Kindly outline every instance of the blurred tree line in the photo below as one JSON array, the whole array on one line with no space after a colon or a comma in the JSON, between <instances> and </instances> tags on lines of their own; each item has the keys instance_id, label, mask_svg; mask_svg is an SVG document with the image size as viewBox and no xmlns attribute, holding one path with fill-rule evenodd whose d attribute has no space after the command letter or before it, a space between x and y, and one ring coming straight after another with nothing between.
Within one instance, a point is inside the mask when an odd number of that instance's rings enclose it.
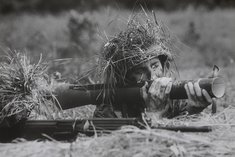
<instances>
[{"instance_id":1,"label":"blurred tree line","mask_svg":"<svg viewBox=\"0 0 235 157\"><path fill-rule=\"evenodd\" d=\"M51 12L56 13L68 9L77 9L81 12L85 10L93 10L98 9L103 6L107 6L122 7L132 9L140 4L150 9L152 8L156 8L164 10L170 11L178 9L184 9L190 5L196 7L194 8L201 7L205 7L209 9L235 7L235 0L0 0L0 13L6 13L26 11L45 12Z\"/></svg>"}]
</instances>

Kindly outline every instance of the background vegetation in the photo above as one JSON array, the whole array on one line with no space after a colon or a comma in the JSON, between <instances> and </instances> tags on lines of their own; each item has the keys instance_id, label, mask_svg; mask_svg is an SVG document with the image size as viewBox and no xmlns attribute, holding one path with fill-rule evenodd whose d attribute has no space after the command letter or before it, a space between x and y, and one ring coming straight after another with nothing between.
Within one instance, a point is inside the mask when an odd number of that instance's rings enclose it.
<instances>
[{"instance_id":1,"label":"background vegetation","mask_svg":"<svg viewBox=\"0 0 235 157\"><path fill-rule=\"evenodd\" d=\"M55 15L48 13L41 14L21 12L17 14L12 13L5 15L0 15L0 44L3 49L9 48L27 52L32 58L37 60L42 52L43 58L51 62L50 72L59 71L62 75L68 77L70 73L76 76L83 71L89 70L96 61L98 54L102 51L102 47L109 38L117 33L124 28L130 16L134 14L137 10L132 11L127 9L121 9L109 7L104 7L93 12L87 11L81 13L79 10L73 10L65 11ZM180 68L211 67L215 64L221 67L225 67L234 65L235 54L233 46L235 43L235 17L233 16L235 12L233 9L217 9L210 11L204 8L196 9L189 7L184 10L179 10L172 12L167 12L154 9L158 18L169 27L173 35L177 36L182 43L180 46L181 50L181 54L176 60L178 67ZM58 59L64 59L59 61Z\"/></svg>"},{"instance_id":2,"label":"background vegetation","mask_svg":"<svg viewBox=\"0 0 235 157\"><path fill-rule=\"evenodd\" d=\"M37 11L38 12L46 12L57 13L64 10L72 9L76 8L81 12L88 10L96 10L101 8L105 6L120 7L129 9L133 9L133 6L143 5L150 9L155 8L163 10L171 11L179 9L184 9L188 7L188 6L192 6L196 8L203 7L208 9L223 8L232 8L235 6L235 2L232 0L186 0L188 1L182 0L88 0L90 1L82 0L46 0L48 1L40 0L0 0L0 12L5 13L26 11L33 12Z\"/></svg>"}]
</instances>

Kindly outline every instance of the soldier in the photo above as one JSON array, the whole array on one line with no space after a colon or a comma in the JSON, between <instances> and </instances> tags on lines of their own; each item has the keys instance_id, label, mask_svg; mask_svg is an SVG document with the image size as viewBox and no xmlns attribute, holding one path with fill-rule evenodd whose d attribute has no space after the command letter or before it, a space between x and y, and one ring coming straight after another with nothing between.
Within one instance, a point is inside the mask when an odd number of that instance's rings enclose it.
<instances>
[{"instance_id":1,"label":"soldier","mask_svg":"<svg viewBox=\"0 0 235 157\"><path fill-rule=\"evenodd\" d=\"M94 117L140 117L145 107L151 110L156 110L160 117L164 117L171 118L181 114L192 114L199 113L209 105L216 101L210 97L206 90L200 88L198 82L195 83L189 82L185 86L189 100L170 100L169 95L173 81L176 79L174 69L172 65L177 54L177 48L172 41L172 38L164 27L157 22L156 18L150 19L148 16L146 22L142 23L136 18L132 19L128 24L126 29L120 33L106 44L100 60L101 69L103 74L104 83L110 84L113 89L120 85L128 85L135 84L139 82L145 82L145 84L142 88L143 101L136 104L111 104L107 103L98 105L94 113ZM114 93L104 92L104 97L111 97ZM117 114L120 113L115 110L121 110L121 116ZM147 83L152 80L151 84Z\"/></svg>"}]
</instances>

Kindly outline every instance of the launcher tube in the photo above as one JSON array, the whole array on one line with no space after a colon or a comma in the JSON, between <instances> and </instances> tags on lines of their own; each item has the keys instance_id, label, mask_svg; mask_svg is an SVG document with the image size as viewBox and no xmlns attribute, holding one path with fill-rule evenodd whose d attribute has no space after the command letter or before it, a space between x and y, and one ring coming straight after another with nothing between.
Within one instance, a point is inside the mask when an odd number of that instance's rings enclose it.
<instances>
[{"instance_id":1,"label":"launcher tube","mask_svg":"<svg viewBox=\"0 0 235 157\"><path fill-rule=\"evenodd\" d=\"M98 84L81 86L73 85L69 85L65 90L60 90L56 93L58 101L63 109L67 109L87 105L91 104L98 105L102 103L123 104L121 103L132 104L140 104L143 100L141 92L141 88L145 83L140 83L134 86L119 87L114 90L115 95L111 95L111 99L103 98L103 92L105 89L109 93L113 93L112 89L106 88L105 84ZM192 82L198 81L201 88L206 90L212 98L220 98L224 95L225 91L225 81L221 78L205 78L197 80L189 80ZM183 81L177 81L173 83L172 88L170 94L170 99L188 99L187 94L184 85L190 81L185 80Z\"/></svg>"}]
</instances>

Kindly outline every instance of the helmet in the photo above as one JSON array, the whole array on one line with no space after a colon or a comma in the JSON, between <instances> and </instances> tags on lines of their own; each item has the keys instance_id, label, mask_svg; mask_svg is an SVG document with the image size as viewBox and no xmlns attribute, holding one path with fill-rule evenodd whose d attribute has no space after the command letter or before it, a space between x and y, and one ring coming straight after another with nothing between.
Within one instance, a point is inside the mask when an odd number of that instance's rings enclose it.
<instances>
[{"instance_id":1,"label":"helmet","mask_svg":"<svg viewBox=\"0 0 235 157\"><path fill-rule=\"evenodd\" d=\"M100 58L101 71L104 77L104 83L110 84L114 87L119 84L125 84L126 82L125 78L127 71L140 64L151 59L151 58L158 57L162 64L165 69L170 70L170 64L177 54L178 49L174 44L175 38L171 36L168 29L163 24L159 24L154 15L152 18L148 16L143 19L147 19L143 22L141 22L141 17L136 16L129 21L125 30L122 31L114 37L107 42L104 46L104 48Z\"/></svg>"}]
</instances>

